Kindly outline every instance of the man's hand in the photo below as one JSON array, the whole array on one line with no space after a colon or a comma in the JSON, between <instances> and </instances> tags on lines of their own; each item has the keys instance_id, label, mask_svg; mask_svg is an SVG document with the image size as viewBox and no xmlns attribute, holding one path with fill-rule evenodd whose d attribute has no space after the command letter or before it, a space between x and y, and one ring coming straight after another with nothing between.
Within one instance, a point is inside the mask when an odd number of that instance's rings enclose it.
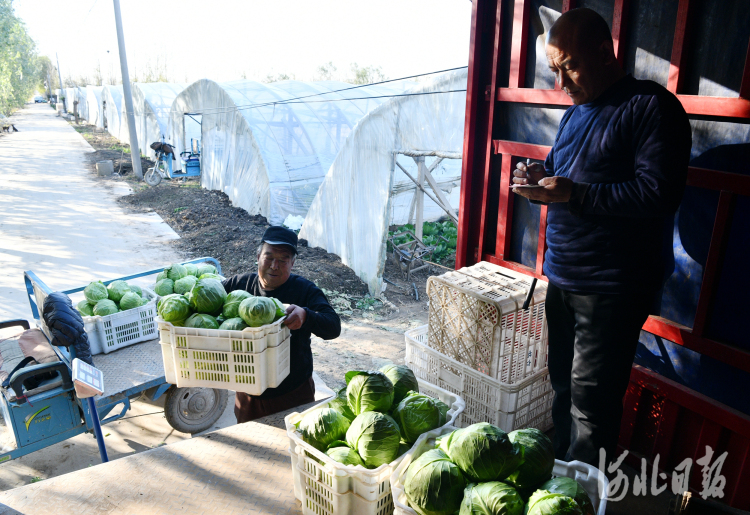
<instances>
[{"instance_id":1,"label":"man's hand","mask_svg":"<svg viewBox=\"0 0 750 515\"><path fill-rule=\"evenodd\" d=\"M519 162L514 171L514 177L512 181L513 184L522 185L536 185L542 179L547 176L543 165L539 163L532 163L528 165L522 162Z\"/></svg>"},{"instance_id":2,"label":"man's hand","mask_svg":"<svg viewBox=\"0 0 750 515\"><path fill-rule=\"evenodd\" d=\"M286 315L287 317L284 323L290 330L295 330L300 329L305 322L307 314L304 308L302 308L291 303L286 310Z\"/></svg>"},{"instance_id":3,"label":"man's hand","mask_svg":"<svg viewBox=\"0 0 750 515\"><path fill-rule=\"evenodd\" d=\"M566 177L556 176L551 177L545 177L538 181L540 188L512 188L513 192L529 199L545 203L566 202L570 200L574 182Z\"/></svg>"}]
</instances>

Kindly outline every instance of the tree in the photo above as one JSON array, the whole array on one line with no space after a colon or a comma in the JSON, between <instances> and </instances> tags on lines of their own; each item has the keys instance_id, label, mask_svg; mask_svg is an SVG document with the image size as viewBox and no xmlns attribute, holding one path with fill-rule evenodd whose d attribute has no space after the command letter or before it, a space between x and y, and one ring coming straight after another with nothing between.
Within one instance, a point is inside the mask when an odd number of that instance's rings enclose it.
<instances>
[{"instance_id":1,"label":"tree","mask_svg":"<svg viewBox=\"0 0 750 515\"><path fill-rule=\"evenodd\" d=\"M15 16L11 0L0 0L0 112L7 115L24 104L34 92L39 84L39 66L34 41L30 38L22 21Z\"/></svg>"},{"instance_id":2,"label":"tree","mask_svg":"<svg viewBox=\"0 0 750 515\"><path fill-rule=\"evenodd\" d=\"M282 81L287 80L297 80L294 74L279 73L278 75L269 74L263 79L261 79L261 82L266 83L270 83Z\"/></svg>"},{"instance_id":3,"label":"tree","mask_svg":"<svg viewBox=\"0 0 750 515\"><path fill-rule=\"evenodd\" d=\"M316 73L313 80L318 81L329 81L334 80L334 78L337 68L331 60L329 62L321 65L317 68Z\"/></svg>"},{"instance_id":4,"label":"tree","mask_svg":"<svg viewBox=\"0 0 750 515\"><path fill-rule=\"evenodd\" d=\"M351 76L345 80L347 82L359 85L369 84L382 81L386 79L386 76L384 75L380 66L373 66L361 67L356 63L351 63Z\"/></svg>"}]
</instances>

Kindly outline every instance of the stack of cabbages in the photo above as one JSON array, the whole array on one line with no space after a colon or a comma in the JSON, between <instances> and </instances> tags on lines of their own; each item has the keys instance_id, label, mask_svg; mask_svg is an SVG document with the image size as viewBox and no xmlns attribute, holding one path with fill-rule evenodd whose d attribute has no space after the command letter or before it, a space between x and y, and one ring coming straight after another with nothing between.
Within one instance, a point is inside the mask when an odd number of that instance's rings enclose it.
<instances>
[{"instance_id":1,"label":"stack of cabbages","mask_svg":"<svg viewBox=\"0 0 750 515\"><path fill-rule=\"evenodd\" d=\"M91 282L84 290L85 300L80 301L76 306L77 310L84 316L105 316L133 309L146 304L150 301L143 296L141 288L121 280L116 280L106 286L100 281Z\"/></svg>"},{"instance_id":2,"label":"stack of cabbages","mask_svg":"<svg viewBox=\"0 0 750 515\"><path fill-rule=\"evenodd\" d=\"M282 303L276 299L268 297L256 297L243 290L233 291L227 294L222 284L220 275L216 274L216 267L207 263L195 264L172 264L157 275L155 291L160 298L157 304L158 315L164 320L176 326L211 329L234 330L240 331L248 327L258 327L272 323L286 314Z\"/></svg>"},{"instance_id":3,"label":"stack of cabbages","mask_svg":"<svg viewBox=\"0 0 750 515\"><path fill-rule=\"evenodd\" d=\"M336 461L346 465L359 465L372 469L390 463L407 451L421 434L446 424L449 407L441 401L420 393L417 380L411 369L403 365L387 365L376 371L350 371L345 376L347 386L339 390L336 396L327 406L308 413L297 425L304 440Z\"/></svg>"},{"instance_id":4,"label":"stack of cabbages","mask_svg":"<svg viewBox=\"0 0 750 515\"><path fill-rule=\"evenodd\" d=\"M420 515L595 515L592 503L584 488L574 479L563 477L552 478L554 455L552 443L546 435L537 429L522 429L507 433L489 423L477 423L436 438L436 447L416 458L408 467L403 481L404 491L410 506Z\"/></svg>"}]
</instances>

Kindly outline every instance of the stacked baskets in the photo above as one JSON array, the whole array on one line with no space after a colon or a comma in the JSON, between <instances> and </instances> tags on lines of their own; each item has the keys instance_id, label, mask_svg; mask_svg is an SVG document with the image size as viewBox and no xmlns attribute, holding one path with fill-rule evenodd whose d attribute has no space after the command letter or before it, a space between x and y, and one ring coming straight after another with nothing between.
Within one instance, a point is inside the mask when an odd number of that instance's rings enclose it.
<instances>
[{"instance_id":1,"label":"stacked baskets","mask_svg":"<svg viewBox=\"0 0 750 515\"><path fill-rule=\"evenodd\" d=\"M538 282L528 309L521 309L531 286L529 277L514 271L481 261L476 265L428 279L429 315L427 325L406 332L406 363L419 378L462 396L467 407L455 425L463 428L477 422L489 422L506 431L529 427L546 430L552 427L550 410L553 396L547 368L548 341L544 306L546 283Z\"/></svg>"}]
</instances>

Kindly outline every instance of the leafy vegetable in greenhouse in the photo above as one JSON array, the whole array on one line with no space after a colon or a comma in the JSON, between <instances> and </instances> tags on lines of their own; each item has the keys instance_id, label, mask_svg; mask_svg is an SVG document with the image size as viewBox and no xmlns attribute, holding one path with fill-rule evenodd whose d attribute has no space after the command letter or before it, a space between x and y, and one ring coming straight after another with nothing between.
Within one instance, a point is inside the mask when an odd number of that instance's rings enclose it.
<instances>
[{"instance_id":1,"label":"leafy vegetable in greenhouse","mask_svg":"<svg viewBox=\"0 0 750 515\"><path fill-rule=\"evenodd\" d=\"M81 315L86 316L94 316L93 309L93 305L89 304L88 300L82 300L76 306Z\"/></svg>"},{"instance_id":2,"label":"leafy vegetable in greenhouse","mask_svg":"<svg viewBox=\"0 0 750 515\"><path fill-rule=\"evenodd\" d=\"M115 302L111 300L107 299L103 299L96 303L93 309L93 314L97 316L104 316L113 314L119 311L117 306Z\"/></svg>"},{"instance_id":3,"label":"leafy vegetable in greenhouse","mask_svg":"<svg viewBox=\"0 0 750 515\"><path fill-rule=\"evenodd\" d=\"M299 425L299 429L302 434L304 440L320 450L325 450L333 441L344 439L351 423L346 417L336 410L329 408L321 408L313 411L304 416Z\"/></svg>"},{"instance_id":4,"label":"leafy vegetable in greenhouse","mask_svg":"<svg viewBox=\"0 0 750 515\"><path fill-rule=\"evenodd\" d=\"M348 403L346 391L347 387L343 387L337 391L335 396L333 400L328 403L329 407L338 411L344 415L348 419L352 422L356 416L352 411Z\"/></svg>"},{"instance_id":5,"label":"leafy vegetable in greenhouse","mask_svg":"<svg viewBox=\"0 0 750 515\"><path fill-rule=\"evenodd\" d=\"M242 301L252 296L249 292L242 290L235 290L230 292L229 292L222 308L222 315L227 319L239 317L239 306Z\"/></svg>"},{"instance_id":6,"label":"leafy vegetable in greenhouse","mask_svg":"<svg viewBox=\"0 0 750 515\"><path fill-rule=\"evenodd\" d=\"M594 507L590 498L583 486L574 479L566 477L558 477L549 480L538 487L538 491L546 491L552 493L561 494L573 498L580 508L584 515L595 515Z\"/></svg>"},{"instance_id":7,"label":"leafy vegetable in greenhouse","mask_svg":"<svg viewBox=\"0 0 750 515\"><path fill-rule=\"evenodd\" d=\"M369 411L357 416L351 424L346 434L346 441L351 448L357 451L367 468L375 468L389 463L395 459L399 450L400 432L397 423L389 416L382 413Z\"/></svg>"},{"instance_id":8,"label":"leafy vegetable in greenhouse","mask_svg":"<svg viewBox=\"0 0 750 515\"><path fill-rule=\"evenodd\" d=\"M174 293L183 294L190 292L195 285L197 280L194 276L190 275L186 275L186 276L174 282Z\"/></svg>"},{"instance_id":9,"label":"leafy vegetable in greenhouse","mask_svg":"<svg viewBox=\"0 0 750 515\"><path fill-rule=\"evenodd\" d=\"M525 504L523 499L517 490L511 486L502 482L495 481L476 484L471 484L466 487L459 515L523 515Z\"/></svg>"},{"instance_id":10,"label":"leafy vegetable in greenhouse","mask_svg":"<svg viewBox=\"0 0 750 515\"><path fill-rule=\"evenodd\" d=\"M190 302L193 309L197 312L217 315L221 313L224 302L227 296L227 294L221 282L215 279L199 279L193 288L190 293Z\"/></svg>"},{"instance_id":11,"label":"leafy vegetable in greenhouse","mask_svg":"<svg viewBox=\"0 0 750 515\"><path fill-rule=\"evenodd\" d=\"M526 515L583 515L583 512L574 499L565 495L541 490L537 490L529 499L527 507Z\"/></svg>"},{"instance_id":12,"label":"leafy vegetable in greenhouse","mask_svg":"<svg viewBox=\"0 0 750 515\"><path fill-rule=\"evenodd\" d=\"M84 290L84 295L89 304L94 305L99 301L104 299L108 299L108 292L107 288L102 281L96 281L90 283Z\"/></svg>"},{"instance_id":13,"label":"leafy vegetable in greenhouse","mask_svg":"<svg viewBox=\"0 0 750 515\"><path fill-rule=\"evenodd\" d=\"M173 281L176 281L183 278L187 275L187 269L182 265L178 263L174 263L164 269L164 271L167 275L167 277Z\"/></svg>"},{"instance_id":14,"label":"leafy vegetable in greenhouse","mask_svg":"<svg viewBox=\"0 0 750 515\"><path fill-rule=\"evenodd\" d=\"M272 323L275 316L276 309L276 305L270 298L264 297L259 297L251 296L241 302L238 311L239 316L251 327L258 327Z\"/></svg>"},{"instance_id":15,"label":"leafy vegetable in greenhouse","mask_svg":"<svg viewBox=\"0 0 750 515\"><path fill-rule=\"evenodd\" d=\"M523 463L507 477L506 481L521 490L529 490L537 487L546 480L550 479L555 462L553 444L547 435L535 428L525 428L507 433L510 441L523 447Z\"/></svg>"},{"instance_id":16,"label":"leafy vegetable in greenhouse","mask_svg":"<svg viewBox=\"0 0 750 515\"><path fill-rule=\"evenodd\" d=\"M170 295L174 293L174 282L170 279L166 278L160 280L156 282L154 289L155 293L160 296L165 296Z\"/></svg>"},{"instance_id":17,"label":"leafy vegetable in greenhouse","mask_svg":"<svg viewBox=\"0 0 750 515\"><path fill-rule=\"evenodd\" d=\"M182 320L186 320L190 314L191 309L190 304L184 296L177 294L172 294L164 297L159 302L157 310L160 317L167 322L172 322Z\"/></svg>"},{"instance_id":18,"label":"leafy vegetable in greenhouse","mask_svg":"<svg viewBox=\"0 0 750 515\"><path fill-rule=\"evenodd\" d=\"M219 325L213 316L206 314L196 313L188 317L185 321L185 327L199 328L212 329L218 329Z\"/></svg>"},{"instance_id":19,"label":"leafy vegetable in greenhouse","mask_svg":"<svg viewBox=\"0 0 750 515\"><path fill-rule=\"evenodd\" d=\"M404 492L412 508L420 515L452 515L459 510L464 493L466 481L459 467L450 460L447 454L439 449L432 449L424 453L413 461L408 467L404 480Z\"/></svg>"},{"instance_id":20,"label":"leafy vegetable in greenhouse","mask_svg":"<svg viewBox=\"0 0 750 515\"><path fill-rule=\"evenodd\" d=\"M409 443L414 443L421 434L441 426L442 417L439 408L434 399L425 395L412 391L398 404L393 413L395 419L399 426L402 439Z\"/></svg>"},{"instance_id":21,"label":"leafy vegetable in greenhouse","mask_svg":"<svg viewBox=\"0 0 750 515\"><path fill-rule=\"evenodd\" d=\"M237 317L236 318L232 318L222 321L218 329L227 330L231 330L240 331L247 327L247 326L241 318Z\"/></svg>"},{"instance_id":22,"label":"leafy vegetable in greenhouse","mask_svg":"<svg viewBox=\"0 0 750 515\"><path fill-rule=\"evenodd\" d=\"M347 384L347 399L350 407L355 415L370 411L376 411L385 412L389 411L392 405L394 396L393 385L390 380L382 372L376 371L350 371L344 376Z\"/></svg>"},{"instance_id":23,"label":"leafy vegetable in greenhouse","mask_svg":"<svg viewBox=\"0 0 750 515\"><path fill-rule=\"evenodd\" d=\"M419 392L418 382L412 370L408 367L404 365L399 365L389 364L380 368L380 372L384 373L392 383L394 388L394 398L393 403L397 405L411 391Z\"/></svg>"},{"instance_id":24,"label":"leafy vegetable in greenhouse","mask_svg":"<svg viewBox=\"0 0 750 515\"><path fill-rule=\"evenodd\" d=\"M126 311L141 306L142 299L136 292L129 291L123 295L119 303L120 310Z\"/></svg>"},{"instance_id":25,"label":"leafy vegetable in greenhouse","mask_svg":"<svg viewBox=\"0 0 750 515\"><path fill-rule=\"evenodd\" d=\"M504 479L514 471L523 461L523 450L520 445L512 443L505 432L493 425L482 422L455 431L440 438L438 445L462 471L467 478L475 482L498 481Z\"/></svg>"}]
</instances>

